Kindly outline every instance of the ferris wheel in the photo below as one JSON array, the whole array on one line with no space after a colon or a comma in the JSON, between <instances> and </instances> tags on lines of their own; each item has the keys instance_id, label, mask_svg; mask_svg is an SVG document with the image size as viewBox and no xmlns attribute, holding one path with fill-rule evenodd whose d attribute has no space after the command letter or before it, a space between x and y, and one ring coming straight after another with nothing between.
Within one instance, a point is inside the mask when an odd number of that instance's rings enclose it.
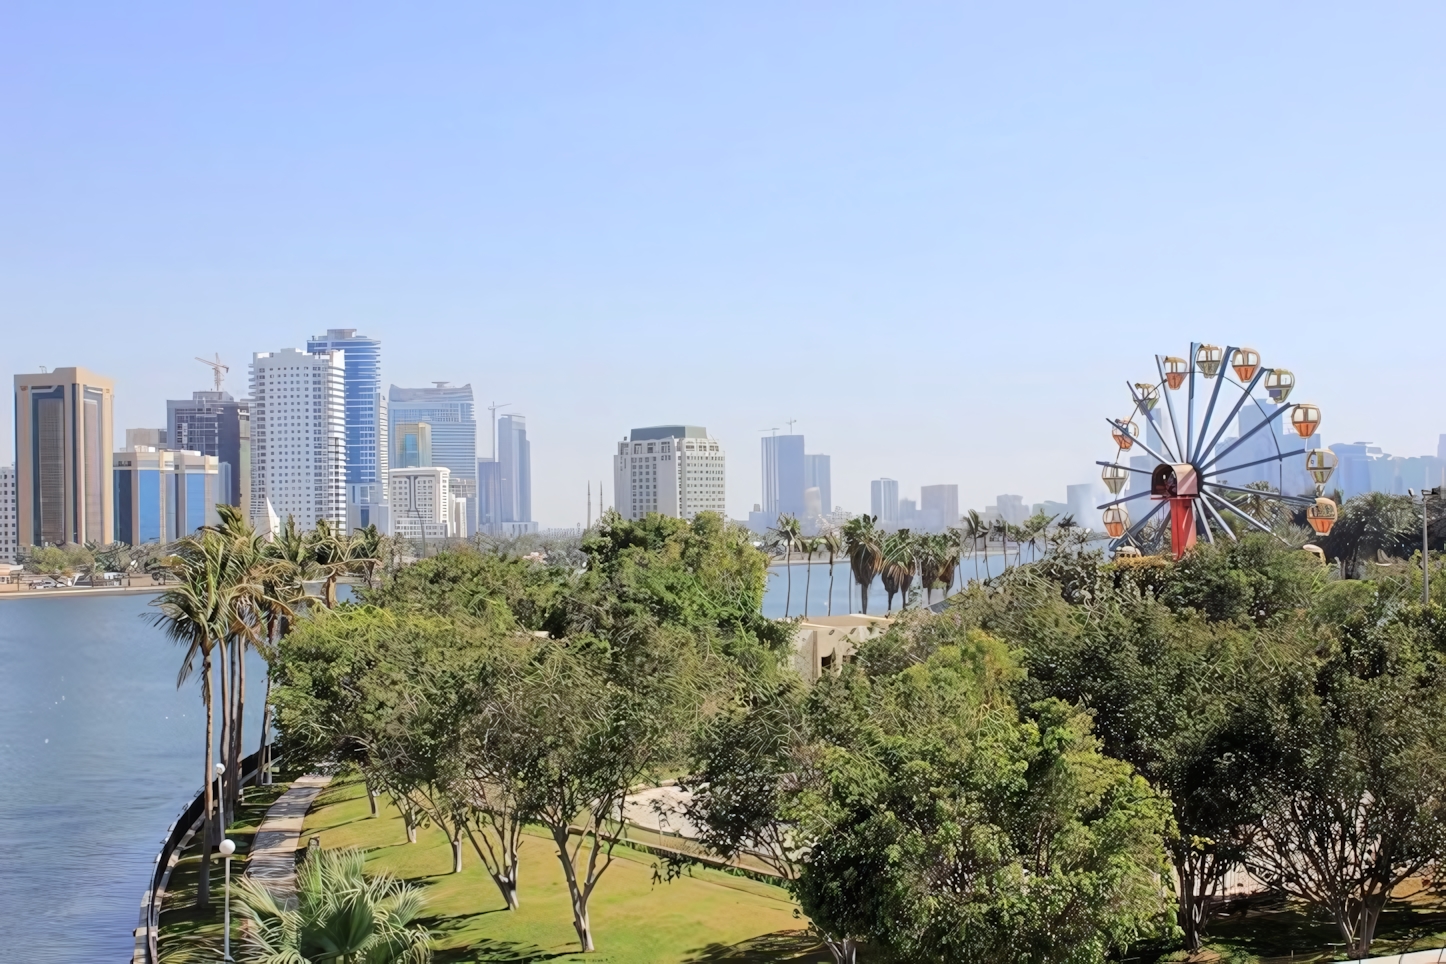
<instances>
[{"instance_id":1,"label":"ferris wheel","mask_svg":"<svg viewBox=\"0 0 1446 964\"><path fill-rule=\"evenodd\" d=\"M1289 369L1263 367L1259 353L1250 348L1191 343L1188 358L1155 355L1158 379L1129 384L1130 414L1121 419L1107 418L1117 450L1114 461L1101 461L1103 482L1117 497L1134 478L1129 494L1099 506L1112 552L1133 545L1152 520L1168 506L1170 542L1175 558L1180 558L1198 539L1237 538L1227 518L1266 533L1274 532L1267 518L1283 509L1305 509L1308 523L1322 537L1330 532L1338 515L1336 504L1322 493L1338 462L1333 451L1306 447L1321 422L1320 408L1310 403L1286 403L1297 382ZM1284 492L1286 460L1302 456L1315 486L1315 497ZM1302 447L1282 446L1282 436L1273 428L1287 417ZM1266 487L1230 484L1248 469L1251 475L1265 475ZM1251 425L1242 417L1239 437L1225 438L1226 432L1243 410L1252 413ZM1131 518L1131 505L1146 498L1155 504L1147 512L1139 505L1136 519ZM1197 394L1204 407L1197 421ZM1145 457L1126 456L1138 447ZM1268 486L1273 469L1276 486Z\"/></svg>"}]
</instances>

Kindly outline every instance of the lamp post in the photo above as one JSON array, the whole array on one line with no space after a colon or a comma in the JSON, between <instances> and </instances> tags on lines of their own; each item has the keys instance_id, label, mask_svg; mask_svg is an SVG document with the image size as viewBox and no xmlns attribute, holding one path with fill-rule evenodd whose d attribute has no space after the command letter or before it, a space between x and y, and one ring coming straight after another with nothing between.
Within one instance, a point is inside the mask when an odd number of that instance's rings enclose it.
<instances>
[{"instance_id":1,"label":"lamp post","mask_svg":"<svg viewBox=\"0 0 1446 964\"><path fill-rule=\"evenodd\" d=\"M226 830L226 809L224 799L224 776L225 768L223 763L216 763L215 768L217 787L217 836L223 838Z\"/></svg>"},{"instance_id":2,"label":"lamp post","mask_svg":"<svg viewBox=\"0 0 1446 964\"><path fill-rule=\"evenodd\" d=\"M223 960L228 962L232 960L230 953L230 913L229 898L230 876L230 864L231 858L235 851L235 842L229 839L223 839L218 849L225 862L225 890L223 944Z\"/></svg>"},{"instance_id":3,"label":"lamp post","mask_svg":"<svg viewBox=\"0 0 1446 964\"><path fill-rule=\"evenodd\" d=\"M1428 489L1424 487L1421 491L1421 499L1423 511L1422 522L1422 546L1423 588L1422 603L1424 607L1429 604L1429 552L1428 529L1428 497L1439 497L1442 493L1440 486ZM1408 493L1414 498L1415 490L1408 489Z\"/></svg>"}]
</instances>

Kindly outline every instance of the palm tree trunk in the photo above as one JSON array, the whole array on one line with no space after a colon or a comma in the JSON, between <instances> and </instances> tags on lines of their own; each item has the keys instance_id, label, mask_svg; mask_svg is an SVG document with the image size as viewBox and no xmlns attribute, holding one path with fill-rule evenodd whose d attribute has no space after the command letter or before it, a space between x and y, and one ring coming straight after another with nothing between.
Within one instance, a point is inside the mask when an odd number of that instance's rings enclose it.
<instances>
[{"instance_id":1,"label":"palm tree trunk","mask_svg":"<svg viewBox=\"0 0 1446 964\"><path fill-rule=\"evenodd\" d=\"M811 589L811 559L812 553L809 553L806 564L806 582L804 606L804 618L808 618L809 596Z\"/></svg>"},{"instance_id":2,"label":"palm tree trunk","mask_svg":"<svg viewBox=\"0 0 1446 964\"><path fill-rule=\"evenodd\" d=\"M244 788L242 784L242 763L244 742L243 738L246 685L245 646L238 641L237 647L239 652L236 694L236 703L234 745L233 757L235 761L235 798L238 805L244 798Z\"/></svg>"},{"instance_id":3,"label":"palm tree trunk","mask_svg":"<svg viewBox=\"0 0 1446 964\"><path fill-rule=\"evenodd\" d=\"M831 617L832 611L832 599L834 584L834 554L830 551L830 566L829 589L827 615Z\"/></svg>"},{"instance_id":4,"label":"palm tree trunk","mask_svg":"<svg viewBox=\"0 0 1446 964\"><path fill-rule=\"evenodd\" d=\"M791 546L786 549L786 557L785 564L786 568L787 588L785 618L789 618L791 606Z\"/></svg>"},{"instance_id":5,"label":"palm tree trunk","mask_svg":"<svg viewBox=\"0 0 1446 964\"><path fill-rule=\"evenodd\" d=\"M221 723L220 742L223 783L220 789L220 798L218 802L218 816L217 843L222 839L230 821L227 801L230 781L231 719L231 676L229 663L231 658L230 647L224 639L220 641L221 652L219 658ZM212 779L216 778L213 771Z\"/></svg>"},{"instance_id":6,"label":"palm tree trunk","mask_svg":"<svg viewBox=\"0 0 1446 964\"><path fill-rule=\"evenodd\" d=\"M270 716L271 712L270 699L271 680L268 666L266 670L265 681L265 692L260 736L258 744L256 785L261 786L269 766L267 740L270 724Z\"/></svg>"},{"instance_id":7,"label":"palm tree trunk","mask_svg":"<svg viewBox=\"0 0 1446 964\"><path fill-rule=\"evenodd\" d=\"M201 865L199 875L196 907L203 909L209 907L209 878L213 831L212 814L213 803L214 767L212 676L211 654L208 650L203 656L202 677L203 699L206 717L205 734L205 779L203 784L204 808L202 821L201 848Z\"/></svg>"}]
</instances>

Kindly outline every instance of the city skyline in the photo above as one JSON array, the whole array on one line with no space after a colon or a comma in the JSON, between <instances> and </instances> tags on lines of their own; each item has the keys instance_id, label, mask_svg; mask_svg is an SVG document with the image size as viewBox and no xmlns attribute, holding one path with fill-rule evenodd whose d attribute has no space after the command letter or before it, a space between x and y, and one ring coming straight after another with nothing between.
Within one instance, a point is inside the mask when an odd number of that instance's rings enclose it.
<instances>
[{"instance_id":1,"label":"city skyline","mask_svg":"<svg viewBox=\"0 0 1446 964\"><path fill-rule=\"evenodd\" d=\"M1093 478L1126 383L1148 376L1154 353L1182 354L1191 340L1248 345L1299 375L1298 396L1323 408L1322 437L1414 456L1434 452L1446 405L1435 353L1446 258L1446 130L1432 123L1446 70L1434 47L1446 11L1137 8L1115 17L1089 9L843 8L828 16L774 9L740 7L557 16L540 9L446 8L424 17L374 11L338 24L324 12L93 10L78 19L41 6L15 12L0 114L20 149L0 155L0 371L83 365L117 380L117 427L159 425L164 403L212 386L194 357L218 354L233 368L222 388L241 398L249 355L332 329L356 329L386 345L384 379L403 386L448 379L525 411L533 450L533 516L545 527L584 522L588 480L606 479L618 427L680 419L707 426L732 454L728 515L741 519L760 500L758 429L788 424L832 458L832 502L861 511L871 478L894 476L903 490L958 482L961 506L981 506L1008 492L1039 503ZM0 418L0 451L13 451L13 419Z\"/></svg>"}]
</instances>

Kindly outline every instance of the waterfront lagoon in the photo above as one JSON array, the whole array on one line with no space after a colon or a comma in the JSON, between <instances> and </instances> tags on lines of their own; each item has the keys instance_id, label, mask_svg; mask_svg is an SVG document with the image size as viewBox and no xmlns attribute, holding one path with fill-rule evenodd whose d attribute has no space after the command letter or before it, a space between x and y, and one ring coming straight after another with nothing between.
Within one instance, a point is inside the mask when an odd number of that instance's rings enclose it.
<instances>
[{"instance_id":1,"label":"waterfront lagoon","mask_svg":"<svg viewBox=\"0 0 1446 964\"><path fill-rule=\"evenodd\" d=\"M77 596L0 600L0 896L0 960L31 964L117 962L130 959L141 901L165 830L201 785L204 749L204 715L197 676L178 691L175 683L183 651L149 623L151 595ZM248 662L249 701L245 737L249 753L258 738L264 666Z\"/></svg>"}]
</instances>

